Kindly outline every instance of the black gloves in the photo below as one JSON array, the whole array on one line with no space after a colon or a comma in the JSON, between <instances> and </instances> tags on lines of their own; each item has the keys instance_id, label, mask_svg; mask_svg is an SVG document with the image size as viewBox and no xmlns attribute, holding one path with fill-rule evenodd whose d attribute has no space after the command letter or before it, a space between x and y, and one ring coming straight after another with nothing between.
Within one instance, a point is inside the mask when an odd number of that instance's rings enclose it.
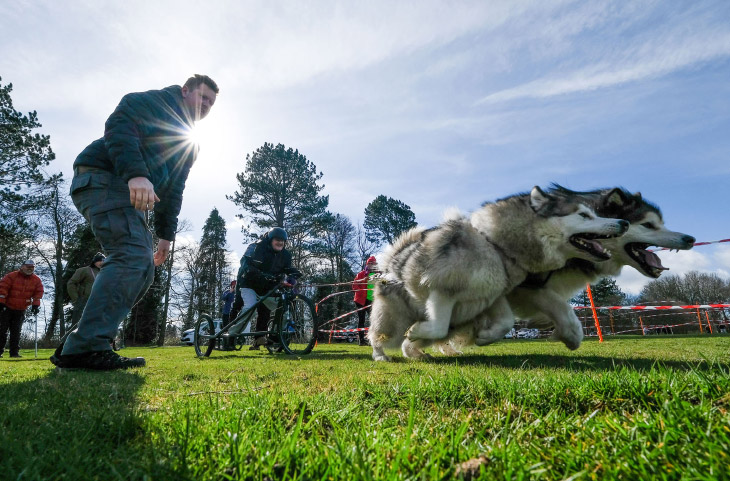
<instances>
[{"instance_id":1,"label":"black gloves","mask_svg":"<svg viewBox=\"0 0 730 481\"><path fill-rule=\"evenodd\" d=\"M36 305L33 305L31 308L31 312L33 315L37 315L38 314L40 310L40 306Z\"/></svg>"}]
</instances>

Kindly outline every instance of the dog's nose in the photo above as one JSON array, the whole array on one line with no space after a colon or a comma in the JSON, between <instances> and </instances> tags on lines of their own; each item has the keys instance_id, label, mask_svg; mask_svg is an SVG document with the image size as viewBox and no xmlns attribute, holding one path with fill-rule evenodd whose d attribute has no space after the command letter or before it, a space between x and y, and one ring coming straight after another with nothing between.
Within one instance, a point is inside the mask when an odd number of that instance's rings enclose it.
<instances>
[{"instance_id":1,"label":"dog's nose","mask_svg":"<svg viewBox=\"0 0 730 481\"><path fill-rule=\"evenodd\" d=\"M618 222L621 229L621 232L624 233L627 231L630 225L631 224L627 221L622 219L621 218Z\"/></svg>"},{"instance_id":2,"label":"dog's nose","mask_svg":"<svg viewBox=\"0 0 730 481\"><path fill-rule=\"evenodd\" d=\"M688 235L684 235L682 238L682 240L686 245L691 246L695 243L696 239L692 236Z\"/></svg>"}]
</instances>

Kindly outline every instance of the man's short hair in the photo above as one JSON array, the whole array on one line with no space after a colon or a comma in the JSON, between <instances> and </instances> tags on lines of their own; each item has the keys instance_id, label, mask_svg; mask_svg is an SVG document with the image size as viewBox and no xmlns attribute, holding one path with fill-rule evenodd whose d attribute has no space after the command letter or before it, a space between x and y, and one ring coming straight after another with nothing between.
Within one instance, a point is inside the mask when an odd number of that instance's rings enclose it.
<instances>
[{"instance_id":1,"label":"man's short hair","mask_svg":"<svg viewBox=\"0 0 730 481\"><path fill-rule=\"evenodd\" d=\"M215 81L206 75L195 74L195 75L187 79L184 85L189 90L193 90L203 84L207 85L212 90L217 94L219 93L219 89Z\"/></svg>"}]
</instances>

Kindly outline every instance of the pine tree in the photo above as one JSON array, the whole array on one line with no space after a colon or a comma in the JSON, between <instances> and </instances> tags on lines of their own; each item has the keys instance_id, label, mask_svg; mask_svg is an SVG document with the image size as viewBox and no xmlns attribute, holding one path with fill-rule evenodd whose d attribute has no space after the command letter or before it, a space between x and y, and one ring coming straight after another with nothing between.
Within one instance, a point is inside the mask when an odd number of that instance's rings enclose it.
<instances>
[{"instance_id":1,"label":"pine tree","mask_svg":"<svg viewBox=\"0 0 730 481\"><path fill-rule=\"evenodd\" d=\"M32 238L31 226L26 216L28 211L39 201L36 197L28 194L28 187L44 183L44 177L41 168L48 165L55 157L50 145L50 137L32 132L41 126L34 111L24 115L14 109L11 97L12 84L0 85L0 272L4 273L16 267L27 254L25 246Z\"/></svg>"},{"instance_id":2,"label":"pine tree","mask_svg":"<svg viewBox=\"0 0 730 481\"><path fill-rule=\"evenodd\" d=\"M398 200L383 195L379 195L365 208L365 217L364 226L368 240L377 243L378 245L391 244L399 235L407 230L416 226L415 215L411 210L409 206Z\"/></svg>"},{"instance_id":3,"label":"pine tree","mask_svg":"<svg viewBox=\"0 0 730 481\"><path fill-rule=\"evenodd\" d=\"M223 287L230 276L230 267L227 262L227 250L225 221L220 215L218 210L214 208L205 223L200 244L199 267L198 283L196 293L197 307L200 312L206 312L216 316L217 314Z\"/></svg>"},{"instance_id":4,"label":"pine tree","mask_svg":"<svg viewBox=\"0 0 730 481\"><path fill-rule=\"evenodd\" d=\"M310 254L310 243L313 239L318 224L327 214L328 196L319 195L325 186L318 184L324 174L316 171L316 166L297 150L287 148L282 144L275 145L267 143L246 157L247 162L244 172L237 174L239 190L227 198L243 210L237 217L251 222L250 227L242 229L253 241L272 227L278 226L286 228L289 238L287 247L292 253L295 265L300 265Z\"/></svg>"}]
</instances>

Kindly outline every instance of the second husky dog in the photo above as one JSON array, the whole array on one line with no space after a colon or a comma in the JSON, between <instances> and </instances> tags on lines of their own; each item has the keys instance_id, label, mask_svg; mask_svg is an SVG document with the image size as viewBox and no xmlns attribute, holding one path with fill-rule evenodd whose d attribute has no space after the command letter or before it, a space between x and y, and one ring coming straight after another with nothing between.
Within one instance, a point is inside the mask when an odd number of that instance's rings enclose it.
<instances>
[{"instance_id":1,"label":"second husky dog","mask_svg":"<svg viewBox=\"0 0 730 481\"><path fill-rule=\"evenodd\" d=\"M583 335L580 323L572 308L567 301L588 284L605 277L619 275L624 265L632 266L647 277L658 278L665 269L657 255L646 249L651 246L686 250L692 248L695 238L687 234L671 231L665 227L662 214L657 206L643 199L640 193L632 194L621 188L595 190L588 192L576 192L554 185L554 194L558 196L579 197L587 200L588 204L595 209L597 214L607 217L621 218L630 222L630 227L623 236L602 241L603 246L612 252L612 259L599 263L573 258L562 268L543 277L545 281L520 286L507 295L507 299L515 314L522 319L528 319L531 327L555 327L554 337L563 341L569 349L576 349L580 345Z\"/></svg>"},{"instance_id":2,"label":"second husky dog","mask_svg":"<svg viewBox=\"0 0 730 481\"><path fill-rule=\"evenodd\" d=\"M448 335L450 329L463 325L484 325L476 334L477 343L483 345L500 339L513 325L514 317L504 296L523 281L530 272L544 272L561 268L569 258L577 257L594 261L608 260L611 256L596 239L621 236L630 225L625 220L600 218L578 198L553 195L535 186L530 193L517 195L485 204L468 218L451 219L432 229L414 229L403 234L386 254L383 265L386 283L376 286L368 336L373 347L373 359L378 360L391 360L384 352L384 348L401 346L405 357L423 357L422 348Z\"/></svg>"},{"instance_id":3,"label":"second husky dog","mask_svg":"<svg viewBox=\"0 0 730 481\"><path fill-rule=\"evenodd\" d=\"M668 230L664 225L662 213L658 207L642 198L640 193L632 194L623 188L601 189L585 192L573 191L554 184L550 193L558 197L581 198L600 216L625 219L631 224L624 236L601 240L602 245L612 253L611 259L598 263L582 259L570 259L564 267L555 271L531 274L526 281L506 295L508 302L516 317L528 320L528 327L554 328L553 337L562 341L569 349L578 349L583 338L583 329L568 300L587 285L607 276L617 276L625 265L632 266L647 277L658 278L665 269L657 255L646 249L651 246L682 250L691 249L696 239L689 235ZM449 334L449 343L441 343L437 348L444 354L458 354L457 347L473 344L475 340L473 330L465 328Z\"/></svg>"}]
</instances>

